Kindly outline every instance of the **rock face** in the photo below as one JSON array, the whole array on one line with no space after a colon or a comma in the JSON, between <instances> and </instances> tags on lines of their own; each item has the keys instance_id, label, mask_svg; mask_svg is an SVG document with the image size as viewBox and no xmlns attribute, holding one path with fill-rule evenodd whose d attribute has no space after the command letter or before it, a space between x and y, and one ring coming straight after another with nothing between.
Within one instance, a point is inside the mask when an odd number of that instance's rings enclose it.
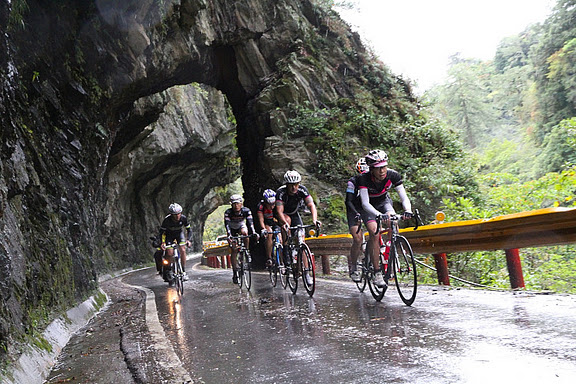
<instances>
[{"instance_id":1,"label":"rock face","mask_svg":"<svg viewBox=\"0 0 576 384\"><path fill-rule=\"evenodd\" d=\"M291 106L307 102L314 108L342 98L353 100L358 95L383 114L398 115L388 101L411 106L414 101L407 86L390 76L377 92L370 90L374 65L359 40L335 14L320 8L312 0L168 0L78 1L15 0L0 2L0 147L0 355L5 359L35 326L41 327L58 311L85 297L97 284L97 276L104 271L151 260L147 237L155 231L170 202L181 202L195 229L195 248L199 250L204 219L222 200L217 191L241 175L249 207L254 206L263 188L277 187L286 168L293 167L313 177L315 155L306 149L306 142L292 142L295 152L285 152L284 131ZM318 182L317 189L341 188Z\"/></svg>"}]
</instances>

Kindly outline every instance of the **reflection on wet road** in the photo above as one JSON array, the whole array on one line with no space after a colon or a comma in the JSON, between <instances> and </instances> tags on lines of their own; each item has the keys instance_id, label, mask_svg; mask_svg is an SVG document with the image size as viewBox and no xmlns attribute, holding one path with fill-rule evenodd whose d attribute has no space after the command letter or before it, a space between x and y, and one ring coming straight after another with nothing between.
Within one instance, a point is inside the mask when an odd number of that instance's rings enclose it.
<instances>
[{"instance_id":1,"label":"reflection on wet road","mask_svg":"<svg viewBox=\"0 0 576 384\"><path fill-rule=\"evenodd\" d=\"M483 383L520 382L573 383L576 376L576 297L570 296L464 290L446 290L430 287L419 290L414 307L405 307L392 286L381 303L375 302L369 293L359 293L352 282L319 280L314 298L310 298L303 292L293 295L279 286L272 288L265 274L254 274L252 292L240 291L231 281L231 271L195 269L185 287L185 294L180 303L177 294L149 270L132 275L128 282L147 286L155 292L160 319L167 335L187 370L208 383Z\"/></svg>"}]
</instances>

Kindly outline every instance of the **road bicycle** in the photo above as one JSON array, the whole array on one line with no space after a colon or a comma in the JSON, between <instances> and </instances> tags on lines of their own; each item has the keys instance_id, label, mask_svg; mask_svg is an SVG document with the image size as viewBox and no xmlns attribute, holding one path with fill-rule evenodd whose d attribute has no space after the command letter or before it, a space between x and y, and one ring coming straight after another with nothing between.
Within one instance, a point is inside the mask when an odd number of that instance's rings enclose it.
<instances>
[{"instance_id":1,"label":"road bicycle","mask_svg":"<svg viewBox=\"0 0 576 384\"><path fill-rule=\"evenodd\" d=\"M395 214L389 216L389 220L390 224L389 228L382 228L383 217L379 215L376 219L380 246L379 259L380 268L376 269L373 264L371 259L369 250L365 243L363 244L364 252L364 259L357 262L357 270L361 271L361 277L360 281L356 283L359 290L363 292L367 284L371 293L375 300L381 301L388 287L388 283L393 280L396 286L399 296L404 303L409 306L413 303L416 297L417 287L417 275L416 264L411 246L406 238L399 234L398 222L402 217ZM378 287L374 282L375 273L379 271L382 272L386 285L383 287ZM421 220L418 211L416 209L413 218L415 222L414 230L416 230Z\"/></svg>"},{"instance_id":2,"label":"road bicycle","mask_svg":"<svg viewBox=\"0 0 576 384\"><path fill-rule=\"evenodd\" d=\"M275 226L271 232L273 241L271 255L272 265L268 268L269 272L269 278L271 283L273 287L276 287L279 274L280 276L280 280L283 288L286 288L286 280L281 277L285 274L285 269L283 257L283 249L281 235L281 231L279 227Z\"/></svg>"},{"instance_id":3,"label":"road bicycle","mask_svg":"<svg viewBox=\"0 0 576 384\"><path fill-rule=\"evenodd\" d=\"M231 236L231 240L238 245L237 262L238 260L238 284L241 289L244 285L248 291L250 290L252 281L251 268L251 256L249 251L245 244L244 240L253 236L247 235L239 235L237 236Z\"/></svg>"},{"instance_id":4,"label":"road bicycle","mask_svg":"<svg viewBox=\"0 0 576 384\"><path fill-rule=\"evenodd\" d=\"M319 228L315 225L298 225L289 228L288 237L284 246L285 252L285 273L283 277L285 282L283 285L288 285L293 294L296 294L298 286L298 278L301 274L304 287L311 298L315 290L315 267L314 256L305 242L305 235L306 231L315 228L316 238L319 234ZM307 280L306 275L310 276L310 282Z\"/></svg>"},{"instance_id":5,"label":"road bicycle","mask_svg":"<svg viewBox=\"0 0 576 384\"><path fill-rule=\"evenodd\" d=\"M166 246L166 250L170 248L174 250L173 256L170 259L164 251L162 262L162 275L164 279L168 282L169 286L175 286L180 296L182 296L184 292L184 273L181 262L180 249L178 244L175 240L173 243Z\"/></svg>"}]
</instances>

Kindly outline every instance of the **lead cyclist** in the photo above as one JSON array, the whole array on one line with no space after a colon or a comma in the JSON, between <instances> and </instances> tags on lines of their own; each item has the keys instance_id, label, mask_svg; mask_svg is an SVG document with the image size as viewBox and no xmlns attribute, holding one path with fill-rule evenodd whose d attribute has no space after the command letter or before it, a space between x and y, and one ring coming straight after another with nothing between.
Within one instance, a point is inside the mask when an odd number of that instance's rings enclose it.
<instances>
[{"instance_id":1,"label":"lead cyclist","mask_svg":"<svg viewBox=\"0 0 576 384\"><path fill-rule=\"evenodd\" d=\"M378 149L370 151L366 156L365 159L369 168L369 172L362 174L358 181L358 187L363 210L362 219L366 224L369 234L369 239L368 241L373 264L377 270L374 281L377 286L384 287L386 283L382 274L379 259L380 244L377 229L376 217L380 215L384 218L383 225L389 228L390 222L388 218L395 213L392 202L388 192L393 187L397 192L404 210L403 219L408 219L412 217L412 210L410 201L404 188L402 178L399 172L388 168L388 155L383 151Z\"/></svg>"}]
</instances>

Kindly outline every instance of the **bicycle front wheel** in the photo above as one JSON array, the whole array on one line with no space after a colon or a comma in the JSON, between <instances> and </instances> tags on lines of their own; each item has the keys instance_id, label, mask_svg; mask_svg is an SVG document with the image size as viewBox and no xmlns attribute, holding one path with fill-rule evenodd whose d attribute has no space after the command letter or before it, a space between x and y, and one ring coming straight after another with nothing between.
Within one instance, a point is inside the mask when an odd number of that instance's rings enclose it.
<instances>
[{"instance_id":1,"label":"bicycle front wheel","mask_svg":"<svg viewBox=\"0 0 576 384\"><path fill-rule=\"evenodd\" d=\"M293 294L296 294L298 286L298 267L297 263L293 262L290 262L290 263L286 265L286 280L289 287ZM290 247L288 255L292 255L292 247L291 249ZM293 258L290 256L290 260Z\"/></svg>"},{"instance_id":2,"label":"bicycle front wheel","mask_svg":"<svg viewBox=\"0 0 576 384\"><path fill-rule=\"evenodd\" d=\"M242 252L238 252L238 275L237 284L238 284L240 288L242 288L244 283L244 277L243 279L244 273L244 268L245 270L244 263L244 256Z\"/></svg>"},{"instance_id":3,"label":"bicycle front wheel","mask_svg":"<svg viewBox=\"0 0 576 384\"><path fill-rule=\"evenodd\" d=\"M417 273L415 261L411 247L407 239L402 236L397 236L394 245L392 261L394 263L392 267L395 279L395 284L401 299L406 305L411 306L415 299L417 290Z\"/></svg>"},{"instance_id":4,"label":"bicycle front wheel","mask_svg":"<svg viewBox=\"0 0 576 384\"><path fill-rule=\"evenodd\" d=\"M279 270L279 250L277 246L273 244L272 253L272 259L273 265L269 267L269 278L271 283L273 287L276 287L277 283L278 276Z\"/></svg>"},{"instance_id":5,"label":"bicycle front wheel","mask_svg":"<svg viewBox=\"0 0 576 384\"><path fill-rule=\"evenodd\" d=\"M249 256L246 252L244 255L245 259L243 263L244 269L243 277L245 286L247 290L250 290L252 281L251 272L251 261Z\"/></svg>"},{"instance_id":6,"label":"bicycle front wheel","mask_svg":"<svg viewBox=\"0 0 576 384\"><path fill-rule=\"evenodd\" d=\"M178 258L177 262L175 264L175 268L176 270L174 276L175 276L175 280L177 291L178 292L180 296L182 296L184 292L184 286L183 273L184 273L182 268L180 259Z\"/></svg>"},{"instance_id":7,"label":"bicycle front wheel","mask_svg":"<svg viewBox=\"0 0 576 384\"><path fill-rule=\"evenodd\" d=\"M315 288L315 264L313 256L309 248L306 244L302 244L300 250L300 255L299 259L301 264L302 276L304 287L308 293L311 298L314 294ZM308 265L306 268L306 264Z\"/></svg>"},{"instance_id":8,"label":"bicycle front wheel","mask_svg":"<svg viewBox=\"0 0 576 384\"><path fill-rule=\"evenodd\" d=\"M361 278L359 282L355 282L357 287L360 292L364 292L367 282L366 269L364 266L364 262L362 261L358 261L357 264L356 270L361 273L360 274Z\"/></svg>"},{"instance_id":9,"label":"bicycle front wheel","mask_svg":"<svg viewBox=\"0 0 576 384\"><path fill-rule=\"evenodd\" d=\"M375 273L383 270L384 262L384 256L379 252L379 261L381 268L377 268L373 265L370 256L368 258L367 280L370 291L372 295L376 301L381 301L387 289L387 285L380 287L376 285L374 280L375 278Z\"/></svg>"}]
</instances>

